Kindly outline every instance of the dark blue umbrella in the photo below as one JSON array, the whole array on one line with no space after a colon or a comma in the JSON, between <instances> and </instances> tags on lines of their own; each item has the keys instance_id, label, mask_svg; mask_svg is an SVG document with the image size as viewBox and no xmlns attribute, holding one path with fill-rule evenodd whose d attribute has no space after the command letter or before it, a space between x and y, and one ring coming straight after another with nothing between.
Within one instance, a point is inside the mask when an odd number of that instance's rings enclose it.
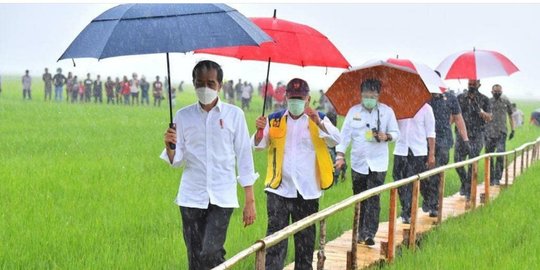
<instances>
[{"instance_id":1,"label":"dark blue umbrella","mask_svg":"<svg viewBox=\"0 0 540 270\"><path fill-rule=\"evenodd\" d=\"M126 4L117 6L106 11L91 22L76 38L58 60L89 57L100 59L118 56L160 53L166 53L167 60L170 124L172 128L172 113L171 90L169 60L169 52L188 52L197 49L245 45L259 45L264 42L272 40L267 34L239 12L225 4Z\"/></svg>"}]
</instances>

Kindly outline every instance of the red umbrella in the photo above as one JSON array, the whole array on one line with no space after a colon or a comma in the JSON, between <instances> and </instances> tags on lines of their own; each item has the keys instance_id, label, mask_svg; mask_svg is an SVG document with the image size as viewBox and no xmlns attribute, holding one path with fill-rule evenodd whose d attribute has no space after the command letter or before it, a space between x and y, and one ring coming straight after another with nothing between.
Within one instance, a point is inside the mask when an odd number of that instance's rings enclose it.
<instances>
[{"instance_id":1,"label":"red umbrella","mask_svg":"<svg viewBox=\"0 0 540 270\"><path fill-rule=\"evenodd\" d=\"M508 76L520 70L505 56L498 52L485 50L475 50L473 47L473 50L460 52L449 56L440 63L436 70L439 71L444 79L471 79L475 80L483 78L502 76Z\"/></svg>"},{"instance_id":2,"label":"red umbrella","mask_svg":"<svg viewBox=\"0 0 540 270\"><path fill-rule=\"evenodd\" d=\"M266 81L267 86L270 66L271 62L283 63L301 66L316 66L327 67L348 68L350 65L336 47L332 44L328 38L313 28L305 25L276 18L276 11L275 9L273 18L249 18L275 41L264 43L259 46L238 46L195 50L194 53L203 53L233 57L243 60L249 60L268 61L268 65ZM263 116L264 112L265 104L263 107Z\"/></svg>"}]
</instances>

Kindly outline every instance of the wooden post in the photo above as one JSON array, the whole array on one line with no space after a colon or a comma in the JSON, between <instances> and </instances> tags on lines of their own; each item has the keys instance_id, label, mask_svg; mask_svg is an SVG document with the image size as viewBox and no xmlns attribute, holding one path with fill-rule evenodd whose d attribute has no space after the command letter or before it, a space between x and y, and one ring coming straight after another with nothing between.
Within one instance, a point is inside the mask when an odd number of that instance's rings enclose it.
<instances>
[{"instance_id":1,"label":"wooden post","mask_svg":"<svg viewBox=\"0 0 540 270\"><path fill-rule=\"evenodd\" d=\"M409 248L414 251L415 250L416 238L416 230L417 216L418 200L419 186L420 182L420 178L413 182L412 198L411 205L411 218L410 227L409 244Z\"/></svg>"},{"instance_id":2,"label":"wooden post","mask_svg":"<svg viewBox=\"0 0 540 270\"><path fill-rule=\"evenodd\" d=\"M484 176L484 189L485 187L484 193L484 197L483 203L486 204L489 202L490 196L490 169L491 159L490 157L486 157L485 159Z\"/></svg>"},{"instance_id":3,"label":"wooden post","mask_svg":"<svg viewBox=\"0 0 540 270\"><path fill-rule=\"evenodd\" d=\"M354 216L352 233L352 237L351 250L349 254L348 252L347 265L347 270L356 270L357 268L357 246L358 234L359 220L361 208L360 207L361 202L356 204L355 205Z\"/></svg>"},{"instance_id":4,"label":"wooden post","mask_svg":"<svg viewBox=\"0 0 540 270\"><path fill-rule=\"evenodd\" d=\"M265 269L265 265L266 249L267 248L263 247L264 248L256 252L256 270L263 270Z\"/></svg>"},{"instance_id":5,"label":"wooden post","mask_svg":"<svg viewBox=\"0 0 540 270\"><path fill-rule=\"evenodd\" d=\"M514 154L513 167L513 180L514 182L516 178L517 162L517 152L518 151L514 150Z\"/></svg>"},{"instance_id":6,"label":"wooden post","mask_svg":"<svg viewBox=\"0 0 540 270\"><path fill-rule=\"evenodd\" d=\"M439 175L439 186L438 190L439 194L438 199L438 209L437 224L441 224L442 220L443 208L444 192L445 186L445 173L443 170Z\"/></svg>"},{"instance_id":7,"label":"wooden post","mask_svg":"<svg viewBox=\"0 0 540 270\"><path fill-rule=\"evenodd\" d=\"M389 262L392 262L395 256L395 239L396 229L395 222L396 224L397 200L397 190L396 188L392 188L390 192L390 203L389 216L388 239L388 244L387 248L388 250L387 254L387 258Z\"/></svg>"},{"instance_id":8,"label":"wooden post","mask_svg":"<svg viewBox=\"0 0 540 270\"><path fill-rule=\"evenodd\" d=\"M525 149L526 153L525 168L528 168L530 164L529 157L529 147L526 147Z\"/></svg>"},{"instance_id":9,"label":"wooden post","mask_svg":"<svg viewBox=\"0 0 540 270\"><path fill-rule=\"evenodd\" d=\"M503 185L508 186L508 182L509 174L508 172L509 168L508 159L508 155L505 155L504 158L505 175L505 184Z\"/></svg>"},{"instance_id":10,"label":"wooden post","mask_svg":"<svg viewBox=\"0 0 540 270\"><path fill-rule=\"evenodd\" d=\"M471 208L474 209L476 208L477 187L478 167L478 163L476 160L472 165L471 184L470 198Z\"/></svg>"},{"instance_id":11,"label":"wooden post","mask_svg":"<svg viewBox=\"0 0 540 270\"><path fill-rule=\"evenodd\" d=\"M325 254L326 234L326 220L324 219L320 221L320 225L319 246L319 250L317 256L318 259L317 264L317 268L318 270L322 270L324 269L324 265L326 258Z\"/></svg>"},{"instance_id":12,"label":"wooden post","mask_svg":"<svg viewBox=\"0 0 540 270\"><path fill-rule=\"evenodd\" d=\"M521 162L520 175L523 174L524 166L524 154L525 154L524 150L521 150Z\"/></svg>"}]
</instances>

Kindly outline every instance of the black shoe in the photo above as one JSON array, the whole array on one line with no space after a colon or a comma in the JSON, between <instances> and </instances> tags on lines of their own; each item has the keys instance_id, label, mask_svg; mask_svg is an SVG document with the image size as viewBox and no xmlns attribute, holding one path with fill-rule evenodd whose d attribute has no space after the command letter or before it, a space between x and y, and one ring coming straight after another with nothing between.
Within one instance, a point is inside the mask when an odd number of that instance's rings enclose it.
<instances>
[{"instance_id":1,"label":"black shoe","mask_svg":"<svg viewBox=\"0 0 540 270\"><path fill-rule=\"evenodd\" d=\"M496 180L494 184L498 186L500 185L500 180Z\"/></svg>"},{"instance_id":2,"label":"black shoe","mask_svg":"<svg viewBox=\"0 0 540 270\"><path fill-rule=\"evenodd\" d=\"M403 224L410 224L410 217L402 217Z\"/></svg>"},{"instance_id":3,"label":"black shoe","mask_svg":"<svg viewBox=\"0 0 540 270\"><path fill-rule=\"evenodd\" d=\"M438 211L436 210L430 210L429 213L429 217L437 217L438 215Z\"/></svg>"},{"instance_id":4,"label":"black shoe","mask_svg":"<svg viewBox=\"0 0 540 270\"><path fill-rule=\"evenodd\" d=\"M423 202L422 207L423 212L427 213L428 211L429 213L429 209Z\"/></svg>"},{"instance_id":5,"label":"black shoe","mask_svg":"<svg viewBox=\"0 0 540 270\"><path fill-rule=\"evenodd\" d=\"M465 188L464 190L463 185L460 189L460 195L464 196L465 194Z\"/></svg>"},{"instance_id":6,"label":"black shoe","mask_svg":"<svg viewBox=\"0 0 540 270\"><path fill-rule=\"evenodd\" d=\"M373 238L367 237L369 238L366 238L364 242L366 244L364 245L372 246L376 243L374 242Z\"/></svg>"}]
</instances>

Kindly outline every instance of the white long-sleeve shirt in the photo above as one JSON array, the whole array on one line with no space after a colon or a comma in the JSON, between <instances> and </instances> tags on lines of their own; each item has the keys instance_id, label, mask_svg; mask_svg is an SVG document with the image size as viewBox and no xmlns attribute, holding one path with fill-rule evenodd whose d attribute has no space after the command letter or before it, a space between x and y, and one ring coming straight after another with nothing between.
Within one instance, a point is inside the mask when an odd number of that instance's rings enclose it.
<instances>
[{"instance_id":1,"label":"white long-sleeve shirt","mask_svg":"<svg viewBox=\"0 0 540 270\"><path fill-rule=\"evenodd\" d=\"M198 103L185 107L177 112L174 120L177 132L177 143L174 158L171 164L165 148L160 157L175 167L185 164L178 193L175 202L178 206L206 209L209 203L226 208L238 207L237 191L236 182L244 187L253 185L258 176L255 172L249 134L243 111L238 107L218 101L216 106L208 112L204 111ZM238 177L236 177L235 164L238 170Z\"/></svg>"},{"instance_id":2,"label":"white long-sleeve shirt","mask_svg":"<svg viewBox=\"0 0 540 270\"><path fill-rule=\"evenodd\" d=\"M282 169L282 181L280 185L277 189L267 188L264 190L287 198L297 198L297 192L306 200L319 198L322 194L319 184L320 180L317 175L316 168L316 156L309 129L309 117L304 114L296 120L287 115L287 122L286 137ZM333 147L341 141L339 131L330 121L326 116L321 122L329 133L327 133L319 129L319 138L323 139L328 147ZM269 127L268 123L264 130L264 137L258 145L254 145L254 135L252 138L252 144L256 150L260 150L265 149L268 145L269 140L268 135Z\"/></svg>"},{"instance_id":3,"label":"white long-sleeve shirt","mask_svg":"<svg viewBox=\"0 0 540 270\"><path fill-rule=\"evenodd\" d=\"M432 107L426 103L415 115L413 118L402 119L397 122L400 130L400 136L396 143L394 150L394 155L403 156L407 156L410 148L414 156L427 156L428 152L428 145L427 138L436 138L435 125L435 120Z\"/></svg>"},{"instance_id":4,"label":"white long-sleeve shirt","mask_svg":"<svg viewBox=\"0 0 540 270\"><path fill-rule=\"evenodd\" d=\"M341 135L342 141L336 148L337 152L345 153L352 141L351 158L351 163L352 169L361 174L368 174L370 170L376 172L384 172L388 170L389 157L388 142L377 142L369 138L366 134L371 134L372 128L377 128L377 119L380 119L379 131L387 133L391 135L394 142L400 135L394 111L388 106L379 102L376 107L370 112L360 104L354 106L350 108L345 118L342 128Z\"/></svg>"}]
</instances>

